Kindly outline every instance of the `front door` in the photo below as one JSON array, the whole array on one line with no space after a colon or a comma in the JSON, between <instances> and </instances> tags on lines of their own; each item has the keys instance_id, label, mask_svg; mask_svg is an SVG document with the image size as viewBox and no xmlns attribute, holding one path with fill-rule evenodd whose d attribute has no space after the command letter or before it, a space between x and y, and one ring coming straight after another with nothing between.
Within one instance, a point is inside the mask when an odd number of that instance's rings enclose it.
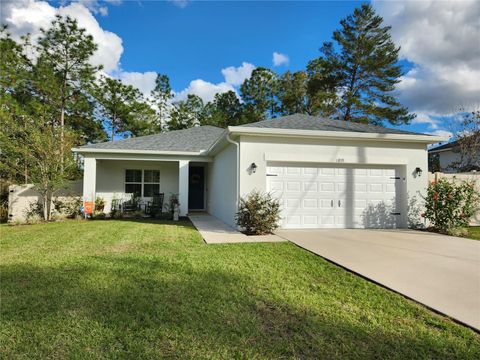
<instances>
[{"instance_id":1,"label":"front door","mask_svg":"<svg viewBox=\"0 0 480 360\"><path fill-rule=\"evenodd\" d=\"M189 210L205 210L204 200L205 182L204 171L204 167L200 166L191 166L189 169Z\"/></svg>"}]
</instances>

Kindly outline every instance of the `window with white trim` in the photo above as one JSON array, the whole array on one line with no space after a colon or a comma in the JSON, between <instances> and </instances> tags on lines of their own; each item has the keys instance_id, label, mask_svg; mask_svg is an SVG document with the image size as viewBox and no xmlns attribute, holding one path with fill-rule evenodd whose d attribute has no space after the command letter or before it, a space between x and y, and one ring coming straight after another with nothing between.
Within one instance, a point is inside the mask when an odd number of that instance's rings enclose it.
<instances>
[{"instance_id":1,"label":"window with white trim","mask_svg":"<svg viewBox=\"0 0 480 360\"><path fill-rule=\"evenodd\" d=\"M160 192L160 171L158 170L126 169L125 174L125 193L133 193L141 197L152 197Z\"/></svg>"}]
</instances>

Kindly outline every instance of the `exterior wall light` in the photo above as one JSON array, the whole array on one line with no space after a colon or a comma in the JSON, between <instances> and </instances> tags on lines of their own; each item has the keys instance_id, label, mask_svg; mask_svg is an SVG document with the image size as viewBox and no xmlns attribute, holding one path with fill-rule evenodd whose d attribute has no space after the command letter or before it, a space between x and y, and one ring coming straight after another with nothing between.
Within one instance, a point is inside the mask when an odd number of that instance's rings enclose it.
<instances>
[{"instance_id":1,"label":"exterior wall light","mask_svg":"<svg viewBox=\"0 0 480 360\"><path fill-rule=\"evenodd\" d=\"M421 176L423 171L420 167L416 167L414 171L414 175L419 177Z\"/></svg>"},{"instance_id":2,"label":"exterior wall light","mask_svg":"<svg viewBox=\"0 0 480 360\"><path fill-rule=\"evenodd\" d=\"M254 163L253 162L250 166L251 173L255 173L257 169L257 165Z\"/></svg>"}]
</instances>

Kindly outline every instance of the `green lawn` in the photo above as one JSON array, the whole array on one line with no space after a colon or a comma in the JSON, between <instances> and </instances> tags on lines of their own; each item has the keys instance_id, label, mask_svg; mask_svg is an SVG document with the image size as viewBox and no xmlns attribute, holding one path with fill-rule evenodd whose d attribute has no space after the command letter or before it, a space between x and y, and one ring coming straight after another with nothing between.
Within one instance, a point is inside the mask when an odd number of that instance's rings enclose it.
<instances>
[{"instance_id":1,"label":"green lawn","mask_svg":"<svg viewBox=\"0 0 480 360\"><path fill-rule=\"evenodd\" d=\"M0 358L90 358L219 358L339 358L443 358L480 359L480 336L473 331L329 263L289 243L205 245L197 232L187 223L180 224L126 221L73 221L16 227L0 226L1 254Z\"/></svg>"},{"instance_id":2,"label":"green lawn","mask_svg":"<svg viewBox=\"0 0 480 360\"><path fill-rule=\"evenodd\" d=\"M469 232L468 237L472 239L479 240L480 240L480 226L473 226L469 228Z\"/></svg>"}]
</instances>

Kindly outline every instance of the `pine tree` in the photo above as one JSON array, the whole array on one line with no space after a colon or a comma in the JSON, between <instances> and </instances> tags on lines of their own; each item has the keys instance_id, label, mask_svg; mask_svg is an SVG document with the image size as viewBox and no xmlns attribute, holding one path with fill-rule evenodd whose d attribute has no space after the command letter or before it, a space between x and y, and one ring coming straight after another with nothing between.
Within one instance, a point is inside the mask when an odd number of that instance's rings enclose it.
<instances>
[{"instance_id":1,"label":"pine tree","mask_svg":"<svg viewBox=\"0 0 480 360\"><path fill-rule=\"evenodd\" d=\"M205 125L211 125L224 128L231 126L242 124L243 109L242 105L238 97L234 91L228 91L226 92L216 94L213 101L208 103L205 107L205 118L202 124Z\"/></svg>"},{"instance_id":2,"label":"pine tree","mask_svg":"<svg viewBox=\"0 0 480 360\"><path fill-rule=\"evenodd\" d=\"M115 136L120 133L128 133L134 136L148 134L152 121L154 112L144 100L140 91L132 86L124 84L119 80L103 76L95 87L94 96L98 102L101 115L109 125L111 142L115 140Z\"/></svg>"},{"instance_id":3,"label":"pine tree","mask_svg":"<svg viewBox=\"0 0 480 360\"><path fill-rule=\"evenodd\" d=\"M179 102L174 103L174 107L171 113L171 118L168 124L168 130L179 130L188 128L199 125L204 123L205 115L205 107L203 101L199 96L192 94L188 94L187 99L178 101Z\"/></svg>"},{"instance_id":4,"label":"pine tree","mask_svg":"<svg viewBox=\"0 0 480 360\"><path fill-rule=\"evenodd\" d=\"M93 80L96 72L101 68L90 65L90 60L97 48L92 36L87 34L85 29L79 28L76 20L68 16L64 17L57 15L48 30L42 29L42 36L39 40L38 52L39 56L37 63L38 70L36 74L45 76L44 79L37 77L37 84L47 81L51 85L54 79L57 83L49 87L50 103L58 102L60 134L62 144L65 130L65 115L69 105L78 104L78 100L69 102L75 96L80 97ZM61 145L61 153L60 160L64 162L65 145Z\"/></svg>"},{"instance_id":5,"label":"pine tree","mask_svg":"<svg viewBox=\"0 0 480 360\"><path fill-rule=\"evenodd\" d=\"M169 103L173 97L173 92L169 80L168 76L164 74L157 74L154 90L151 92L151 96L155 105L157 109L157 125L156 123L158 129L163 129L169 117L169 113L171 109L171 105Z\"/></svg>"},{"instance_id":6,"label":"pine tree","mask_svg":"<svg viewBox=\"0 0 480 360\"><path fill-rule=\"evenodd\" d=\"M249 122L253 122L275 117L278 113L279 107L277 96L278 86L278 79L276 74L270 69L259 67L254 70L249 78L245 80L240 89L243 100L245 104L245 109Z\"/></svg>"},{"instance_id":7,"label":"pine tree","mask_svg":"<svg viewBox=\"0 0 480 360\"><path fill-rule=\"evenodd\" d=\"M340 118L345 120L377 124L381 125L385 122L395 125L409 123L415 116L399 103L393 92L402 74L401 68L398 62L398 55L400 48L395 45L391 38L389 26L384 26L382 17L376 14L372 6L364 3L360 8L355 9L354 13L341 21L341 29L334 32L333 38L337 44L338 52L332 43L325 43L321 49L325 68L332 71L326 78L334 77L338 80L337 91L341 96L339 108Z\"/></svg>"},{"instance_id":8,"label":"pine tree","mask_svg":"<svg viewBox=\"0 0 480 360\"><path fill-rule=\"evenodd\" d=\"M307 74L303 71L294 72L286 71L280 78L278 84L278 98L280 102L280 108L282 115L289 115L297 113L301 113L303 114L308 112L307 93Z\"/></svg>"}]
</instances>

